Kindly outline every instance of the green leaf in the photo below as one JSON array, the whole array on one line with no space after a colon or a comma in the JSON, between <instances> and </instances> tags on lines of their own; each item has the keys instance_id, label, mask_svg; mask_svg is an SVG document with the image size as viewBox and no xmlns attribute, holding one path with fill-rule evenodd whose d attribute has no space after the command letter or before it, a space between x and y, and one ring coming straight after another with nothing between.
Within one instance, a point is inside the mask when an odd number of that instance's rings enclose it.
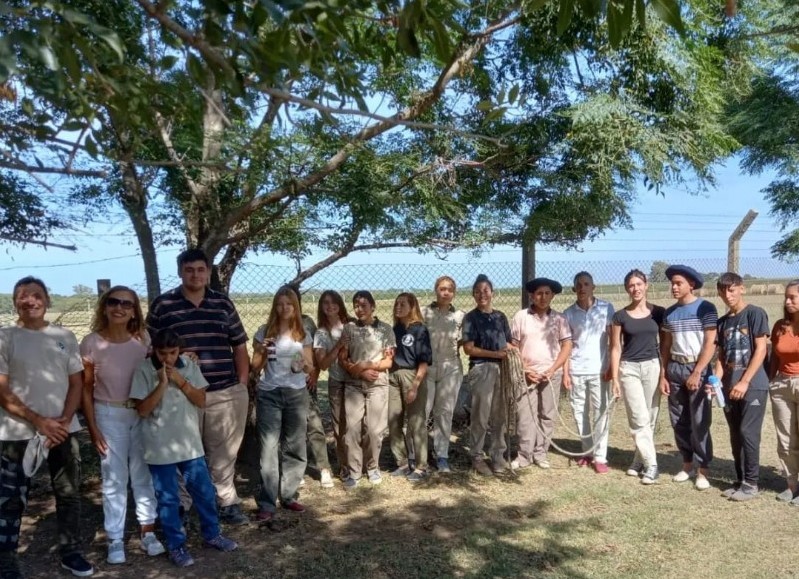
<instances>
[{"instance_id":1,"label":"green leaf","mask_svg":"<svg viewBox=\"0 0 799 579\"><path fill-rule=\"evenodd\" d=\"M508 104L514 104L516 101L520 91L520 87L518 84L514 84L511 88L508 95Z\"/></svg>"},{"instance_id":2,"label":"green leaf","mask_svg":"<svg viewBox=\"0 0 799 579\"><path fill-rule=\"evenodd\" d=\"M493 109L494 108L494 104L489 100L484 100L477 103L476 108L481 111L488 111Z\"/></svg>"},{"instance_id":3,"label":"green leaf","mask_svg":"<svg viewBox=\"0 0 799 579\"><path fill-rule=\"evenodd\" d=\"M540 9L544 7L550 0L529 0L524 6L528 12L532 12Z\"/></svg>"},{"instance_id":4,"label":"green leaf","mask_svg":"<svg viewBox=\"0 0 799 579\"><path fill-rule=\"evenodd\" d=\"M419 58L421 54L420 48L413 29L409 27L401 27L397 33L397 44L400 49L407 54L415 58Z\"/></svg>"},{"instance_id":5,"label":"green leaf","mask_svg":"<svg viewBox=\"0 0 799 579\"><path fill-rule=\"evenodd\" d=\"M791 51L799 53L799 42L788 42L787 41L786 46Z\"/></svg>"},{"instance_id":6,"label":"green leaf","mask_svg":"<svg viewBox=\"0 0 799 579\"><path fill-rule=\"evenodd\" d=\"M655 11L658 15L666 24L674 29L682 35L685 32L680 12L680 8L677 0L652 0L652 5Z\"/></svg>"},{"instance_id":7,"label":"green leaf","mask_svg":"<svg viewBox=\"0 0 799 579\"><path fill-rule=\"evenodd\" d=\"M613 48L618 48L623 34L622 14L615 2L611 1L608 4L607 14L608 36L610 43Z\"/></svg>"},{"instance_id":8,"label":"green leaf","mask_svg":"<svg viewBox=\"0 0 799 579\"><path fill-rule=\"evenodd\" d=\"M561 0L559 8L557 24L557 34L561 35L566 31L570 24L573 16L573 0Z\"/></svg>"},{"instance_id":9,"label":"green leaf","mask_svg":"<svg viewBox=\"0 0 799 579\"><path fill-rule=\"evenodd\" d=\"M446 28L440 20L436 18L432 18L428 21L432 29L434 49L439 60L443 62L448 62L452 56L452 48L449 35Z\"/></svg>"},{"instance_id":10,"label":"green leaf","mask_svg":"<svg viewBox=\"0 0 799 579\"><path fill-rule=\"evenodd\" d=\"M193 79L202 84L205 78L205 69L202 61L191 52L187 54L186 64L188 73Z\"/></svg>"},{"instance_id":11,"label":"green leaf","mask_svg":"<svg viewBox=\"0 0 799 579\"><path fill-rule=\"evenodd\" d=\"M163 57L159 61L158 66L164 70L168 70L174 67L179 60L177 56L172 55L168 55Z\"/></svg>"},{"instance_id":12,"label":"green leaf","mask_svg":"<svg viewBox=\"0 0 799 579\"><path fill-rule=\"evenodd\" d=\"M57 59L55 55L51 49L47 46L40 46L39 49L40 60L45 67L52 71L55 71L59 69L59 64Z\"/></svg>"},{"instance_id":13,"label":"green leaf","mask_svg":"<svg viewBox=\"0 0 799 579\"><path fill-rule=\"evenodd\" d=\"M87 136L84 141L84 146L91 157L97 158L98 154L98 148L96 143L91 136Z\"/></svg>"},{"instance_id":14,"label":"green leaf","mask_svg":"<svg viewBox=\"0 0 799 579\"><path fill-rule=\"evenodd\" d=\"M61 52L61 60L73 82L78 83L80 82L81 74L82 70L78 55L74 50L65 50Z\"/></svg>"}]
</instances>

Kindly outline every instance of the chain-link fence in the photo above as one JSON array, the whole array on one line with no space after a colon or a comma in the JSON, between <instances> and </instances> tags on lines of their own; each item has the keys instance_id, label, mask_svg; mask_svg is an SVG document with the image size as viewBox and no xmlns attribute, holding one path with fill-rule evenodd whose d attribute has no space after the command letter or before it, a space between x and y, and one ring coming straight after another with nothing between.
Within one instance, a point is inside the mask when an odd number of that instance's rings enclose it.
<instances>
[{"instance_id":1,"label":"chain-link fence","mask_svg":"<svg viewBox=\"0 0 799 579\"><path fill-rule=\"evenodd\" d=\"M348 306L353 292L362 289L371 290L377 302L377 316L391 323L393 299L402 291L414 292L422 304L434 301L434 281L441 275L450 275L458 284L455 306L466 311L472 309L471 285L479 273L487 274L494 286L494 307L510 316L520 308L522 295L521 266L519 262L479 262L451 263L431 260L429 264L379 264L332 266L323 270L305 282L302 287L304 312L316 319L319 295L328 288L341 292ZM673 302L668 284L663 277L664 262L627 261L538 262L536 266L537 275L559 280L564 286L563 294L556 296L553 307L561 311L575 300L571 288L573 276L580 271L589 271L597 284L596 295L611 302L618 308L629 302L623 286L624 274L636 267L651 277L649 300L665 306ZM238 268L231 286L231 294L247 331L250 336L266 321L275 290L295 276L296 272L293 268L242 263ZM787 281L797 277L795 266L762 258L746 258L741 261L740 273L745 277L749 301L764 308L772 321L781 317L784 287ZM83 296L70 307L52 313L52 318L75 332L79 339L88 333L95 297ZM697 293L715 302L721 312L723 305L716 296L714 278L726 270L726 259L681 260L707 276L706 287ZM3 313L0 322L13 323L13 309L0 303ZM176 277L162 279L162 289L167 290L180 284ZM143 296L146 292L144 283L133 288Z\"/></svg>"}]
</instances>

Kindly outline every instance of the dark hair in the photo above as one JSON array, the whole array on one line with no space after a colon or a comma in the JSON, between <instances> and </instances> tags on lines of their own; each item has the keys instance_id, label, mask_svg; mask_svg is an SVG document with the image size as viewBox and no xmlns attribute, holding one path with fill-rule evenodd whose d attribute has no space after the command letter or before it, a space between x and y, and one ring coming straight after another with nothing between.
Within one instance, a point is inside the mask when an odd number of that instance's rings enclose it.
<instances>
[{"instance_id":1,"label":"dark hair","mask_svg":"<svg viewBox=\"0 0 799 579\"><path fill-rule=\"evenodd\" d=\"M782 323L783 327L790 325L792 320L791 316L787 310L787 309L783 304L783 316ZM799 279L794 279L786 284L785 292L792 287L799 287Z\"/></svg>"},{"instance_id":2,"label":"dark hair","mask_svg":"<svg viewBox=\"0 0 799 579\"><path fill-rule=\"evenodd\" d=\"M168 329L162 329L155 334L152 340L152 346L153 350L169 349L176 348L183 348L183 340L174 330Z\"/></svg>"},{"instance_id":3,"label":"dark hair","mask_svg":"<svg viewBox=\"0 0 799 579\"><path fill-rule=\"evenodd\" d=\"M39 278L32 276L25 276L16 282L13 288L12 297L15 301L17 297L17 290L24 285L34 284L40 286L44 292L45 298L46 306L50 308L51 302L48 290L44 282Z\"/></svg>"},{"instance_id":4,"label":"dark hair","mask_svg":"<svg viewBox=\"0 0 799 579\"><path fill-rule=\"evenodd\" d=\"M337 292L333 290L324 290L319 298L317 312L317 324L319 328L330 329L323 307L323 302L325 298L329 298L338 305L339 311L338 316L342 324L348 324L349 318L344 301L341 295Z\"/></svg>"},{"instance_id":5,"label":"dark hair","mask_svg":"<svg viewBox=\"0 0 799 579\"><path fill-rule=\"evenodd\" d=\"M180 253L177 257L178 270L180 271L185 264L202 260L209 269L211 267L211 263L208 257L204 251L198 248L190 248Z\"/></svg>"},{"instance_id":6,"label":"dark hair","mask_svg":"<svg viewBox=\"0 0 799 579\"><path fill-rule=\"evenodd\" d=\"M573 285L576 286L578 281L581 277L587 277L590 281L593 286L594 282L593 277L589 272L585 271L581 271L574 275L573 281Z\"/></svg>"},{"instance_id":7,"label":"dark hair","mask_svg":"<svg viewBox=\"0 0 799 579\"><path fill-rule=\"evenodd\" d=\"M718 278L717 283L717 290L724 290L730 287L735 286L743 286L743 280L741 276L733 272L725 272Z\"/></svg>"},{"instance_id":8,"label":"dark hair","mask_svg":"<svg viewBox=\"0 0 799 579\"><path fill-rule=\"evenodd\" d=\"M373 296L369 291L365 290L360 290L355 292L352 298L353 305L357 301L361 299L366 299L372 307L376 307L376 303Z\"/></svg>"},{"instance_id":9,"label":"dark hair","mask_svg":"<svg viewBox=\"0 0 799 579\"><path fill-rule=\"evenodd\" d=\"M479 274L476 278L473 284L472 289L472 294L476 290L477 286L482 283L486 283L493 293L493 285L489 278L484 274Z\"/></svg>"},{"instance_id":10,"label":"dark hair","mask_svg":"<svg viewBox=\"0 0 799 579\"><path fill-rule=\"evenodd\" d=\"M624 280L624 286L626 287L629 283L633 277L637 277L641 279L645 283L647 283L647 278L646 274L642 271L638 269L632 269L625 275Z\"/></svg>"}]
</instances>

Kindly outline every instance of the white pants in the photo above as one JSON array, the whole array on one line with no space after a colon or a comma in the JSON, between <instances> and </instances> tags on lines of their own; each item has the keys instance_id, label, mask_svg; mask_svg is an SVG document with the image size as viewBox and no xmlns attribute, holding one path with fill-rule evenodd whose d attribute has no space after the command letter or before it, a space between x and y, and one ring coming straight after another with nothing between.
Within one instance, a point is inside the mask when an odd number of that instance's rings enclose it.
<instances>
[{"instance_id":1,"label":"white pants","mask_svg":"<svg viewBox=\"0 0 799 579\"><path fill-rule=\"evenodd\" d=\"M149 525L155 522L157 507L150 471L145 461L139 426L139 417L135 409L112 407L95 400L95 414L97 425L108 445L106 456L101 458L104 523L105 530L109 540L123 539L124 535L127 501L128 480L130 480L135 502L138 522L142 525Z\"/></svg>"},{"instance_id":2,"label":"white pants","mask_svg":"<svg viewBox=\"0 0 799 579\"><path fill-rule=\"evenodd\" d=\"M646 467L658 465L654 440L654 432L660 404L661 394L659 386L660 362L655 358L650 360L638 362L628 361L622 361L620 365L619 376L624 399L626 404L629 428L636 448L633 463L641 462Z\"/></svg>"},{"instance_id":3,"label":"white pants","mask_svg":"<svg viewBox=\"0 0 799 579\"><path fill-rule=\"evenodd\" d=\"M587 454L596 443L596 446L593 451L593 457L596 462L607 463L608 430L606 410L608 406L609 383L601 380L600 375L596 375L571 375L572 386L570 398L578 433L581 437L582 451Z\"/></svg>"},{"instance_id":4,"label":"white pants","mask_svg":"<svg viewBox=\"0 0 799 579\"><path fill-rule=\"evenodd\" d=\"M452 419L463 377L462 368L460 359L451 359L433 363L429 368L426 380L427 390L426 416L432 416L433 426L432 434L434 451L437 458L448 458L450 439L452 428Z\"/></svg>"}]
</instances>

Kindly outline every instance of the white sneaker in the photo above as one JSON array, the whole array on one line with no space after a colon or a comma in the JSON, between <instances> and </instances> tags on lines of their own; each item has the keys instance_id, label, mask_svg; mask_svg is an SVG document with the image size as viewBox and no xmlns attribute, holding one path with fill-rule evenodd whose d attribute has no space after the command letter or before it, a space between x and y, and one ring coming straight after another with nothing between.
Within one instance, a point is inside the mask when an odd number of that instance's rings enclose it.
<instances>
[{"instance_id":1,"label":"white sneaker","mask_svg":"<svg viewBox=\"0 0 799 579\"><path fill-rule=\"evenodd\" d=\"M700 491L709 489L711 485L706 477L702 474L698 474L695 481L695 488Z\"/></svg>"},{"instance_id":2,"label":"white sneaker","mask_svg":"<svg viewBox=\"0 0 799 579\"><path fill-rule=\"evenodd\" d=\"M148 556L154 557L163 554L165 551L163 544L159 541L153 532L146 532L141 539L141 547L142 551L146 552Z\"/></svg>"},{"instance_id":3,"label":"white sneaker","mask_svg":"<svg viewBox=\"0 0 799 579\"><path fill-rule=\"evenodd\" d=\"M321 472L320 483L322 488L332 488L334 485L332 477L331 471L327 469L322 469Z\"/></svg>"},{"instance_id":4,"label":"white sneaker","mask_svg":"<svg viewBox=\"0 0 799 579\"><path fill-rule=\"evenodd\" d=\"M690 472L682 470L672 477L673 482L681 483L686 482L694 475L693 471Z\"/></svg>"},{"instance_id":5,"label":"white sneaker","mask_svg":"<svg viewBox=\"0 0 799 579\"><path fill-rule=\"evenodd\" d=\"M111 541L108 545L108 549L107 562L110 564L124 564L126 561L124 546L124 542L120 539L116 539Z\"/></svg>"}]
</instances>

